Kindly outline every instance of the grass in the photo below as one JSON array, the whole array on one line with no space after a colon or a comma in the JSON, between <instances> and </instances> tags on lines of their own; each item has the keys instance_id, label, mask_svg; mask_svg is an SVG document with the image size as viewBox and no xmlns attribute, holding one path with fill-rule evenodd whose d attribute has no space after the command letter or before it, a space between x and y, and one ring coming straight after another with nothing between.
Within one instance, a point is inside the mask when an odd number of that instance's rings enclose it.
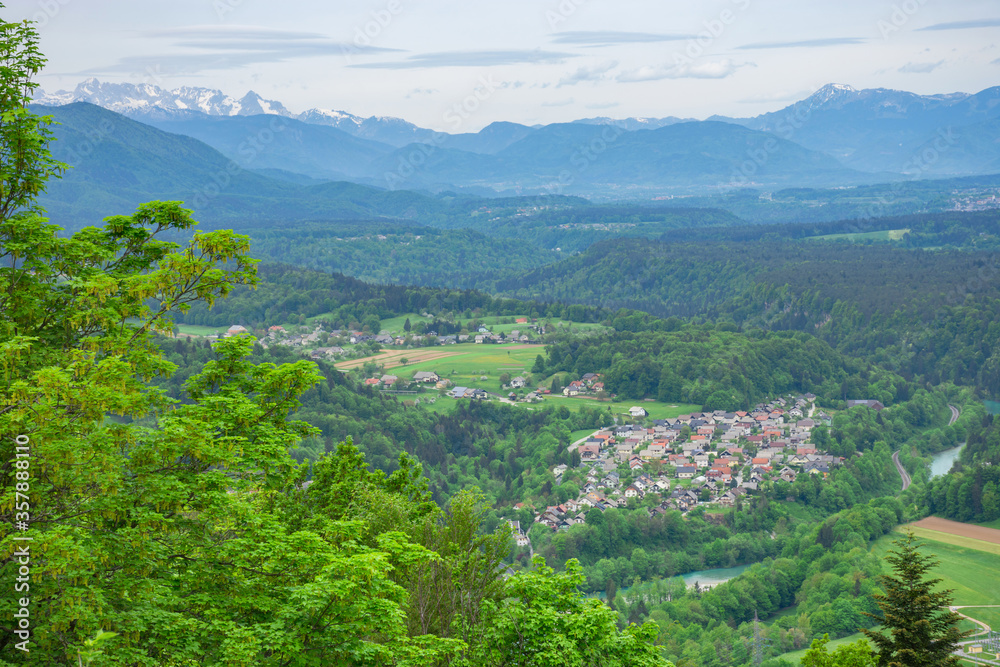
<instances>
[{"instance_id":1,"label":"grass","mask_svg":"<svg viewBox=\"0 0 1000 667\"><path fill-rule=\"evenodd\" d=\"M433 318L427 318L415 313L411 313L396 317L382 320L380 325L380 329L397 335L401 335L405 334L404 327L406 319L409 318L411 326L415 325L419 322L431 322Z\"/></svg>"},{"instance_id":2,"label":"grass","mask_svg":"<svg viewBox=\"0 0 1000 667\"><path fill-rule=\"evenodd\" d=\"M838 240L861 241L865 240L886 241L892 241L901 240L905 234L909 233L911 229L905 228L903 229L885 230L869 232L864 232L822 235L824 236L809 237L818 240Z\"/></svg>"},{"instance_id":3,"label":"grass","mask_svg":"<svg viewBox=\"0 0 1000 667\"><path fill-rule=\"evenodd\" d=\"M931 571L931 576L942 579L938 587L953 590L954 605L985 605L1000 604L1000 560L994 554L965 546L921 538L923 545L920 550L922 554L935 557L940 564ZM892 534L879 539L873 546L873 552L882 558L892 546L891 542L902 534L899 530Z\"/></svg>"},{"instance_id":4,"label":"grass","mask_svg":"<svg viewBox=\"0 0 1000 667\"><path fill-rule=\"evenodd\" d=\"M828 651L832 651L843 644L853 643L865 637L862 633L856 633L843 638L830 640L826 646ZM806 648L800 650L786 653L775 657L778 659L783 659L788 661L793 665L798 665L801 661L808 649Z\"/></svg>"},{"instance_id":5,"label":"grass","mask_svg":"<svg viewBox=\"0 0 1000 667\"><path fill-rule=\"evenodd\" d=\"M571 432L570 437L570 442L572 443L577 441L594 433L595 429L586 429L582 430Z\"/></svg>"},{"instance_id":6,"label":"grass","mask_svg":"<svg viewBox=\"0 0 1000 667\"><path fill-rule=\"evenodd\" d=\"M223 333L228 327L213 327L197 325L179 324L177 326L180 333L196 336L205 336L219 334Z\"/></svg>"},{"instance_id":7,"label":"grass","mask_svg":"<svg viewBox=\"0 0 1000 667\"><path fill-rule=\"evenodd\" d=\"M617 401L602 401L592 398L579 396L575 397L555 396L545 396L545 405L565 406L571 410L578 411L585 407L603 410L610 409L613 414L626 414L631 406L640 406L646 409L651 419L665 419L701 410L701 406L682 404L668 404L656 402L632 401L625 402Z\"/></svg>"},{"instance_id":8,"label":"grass","mask_svg":"<svg viewBox=\"0 0 1000 667\"><path fill-rule=\"evenodd\" d=\"M989 528L1000 529L1000 519L999 519L988 522L984 522L977 524Z\"/></svg>"},{"instance_id":9,"label":"grass","mask_svg":"<svg viewBox=\"0 0 1000 667\"><path fill-rule=\"evenodd\" d=\"M987 624L995 631L1000 631L1000 608L989 608L983 607L979 608L973 607L958 610L965 615L974 618Z\"/></svg>"}]
</instances>

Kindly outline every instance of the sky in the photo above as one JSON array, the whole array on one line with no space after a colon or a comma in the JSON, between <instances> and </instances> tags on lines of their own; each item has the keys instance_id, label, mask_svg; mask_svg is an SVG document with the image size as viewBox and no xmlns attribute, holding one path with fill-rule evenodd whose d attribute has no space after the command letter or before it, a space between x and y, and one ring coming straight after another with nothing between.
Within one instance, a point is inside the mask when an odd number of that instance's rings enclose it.
<instances>
[{"instance_id":1,"label":"sky","mask_svg":"<svg viewBox=\"0 0 1000 667\"><path fill-rule=\"evenodd\" d=\"M496 120L536 125L596 116L704 118L716 114L743 118L779 109L833 82L860 88L891 88L925 94L976 92L1000 83L1000 0L499 0L351 0L5 0L4 20L34 19L48 64L37 80L46 92L70 89L89 77L112 82L148 83L171 89L183 86L209 87L240 98L250 89L297 112L313 108L336 109L362 116L397 116L425 127L452 132L476 131Z\"/></svg>"}]
</instances>

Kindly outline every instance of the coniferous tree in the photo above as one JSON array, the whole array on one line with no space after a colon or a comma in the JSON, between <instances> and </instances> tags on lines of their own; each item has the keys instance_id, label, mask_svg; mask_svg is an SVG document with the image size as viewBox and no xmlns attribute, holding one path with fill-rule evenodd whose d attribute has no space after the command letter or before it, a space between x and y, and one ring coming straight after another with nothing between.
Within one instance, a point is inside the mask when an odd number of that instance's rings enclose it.
<instances>
[{"instance_id":1,"label":"coniferous tree","mask_svg":"<svg viewBox=\"0 0 1000 667\"><path fill-rule=\"evenodd\" d=\"M952 601L952 592L948 590L934 591L935 587L942 579L927 579L926 574L939 563L934 557L919 553L920 544L909 530L906 536L894 542L895 549L890 550L885 559L892 567L894 575L881 575L880 582L886 593L873 596L879 608L879 614L863 613L884 626L878 631L865 629L861 631L875 644L878 667L931 667L958 665L960 660L951 653L966 633L959 630L957 624L961 616L947 609Z\"/></svg>"}]
</instances>

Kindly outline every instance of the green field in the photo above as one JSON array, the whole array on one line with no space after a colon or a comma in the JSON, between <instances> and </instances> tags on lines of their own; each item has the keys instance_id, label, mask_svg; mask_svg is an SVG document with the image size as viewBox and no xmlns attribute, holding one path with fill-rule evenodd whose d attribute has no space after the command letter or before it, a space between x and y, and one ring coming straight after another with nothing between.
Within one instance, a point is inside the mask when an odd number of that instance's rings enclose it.
<instances>
[{"instance_id":1,"label":"green field","mask_svg":"<svg viewBox=\"0 0 1000 667\"><path fill-rule=\"evenodd\" d=\"M1000 608L978 607L969 607L958 610L965 615L974 618L987 624L996 631L1000 631Z\"/></svg>"},{"instance_id":2,"label":"green field","mask_svg":"<svg viewBox=\"0 0 1000 667\"><path fill-rule=\"evenodd\" d=\"M411 377L416 371L432 371L449 380L456 386L481 388L493 393L501 393L500 374L507 373L512 377L528 374L537 354L544 354L544 348L540 346L523 347L508 345L482 345L464 344L445 348L429 348L434 350L441 349L454 354L444 358L408 364L405 368L397 368L393 371L403 377ZM487 379L481 380L484 375Z\"/></svg>"},{"instance_id":3,"label":"green field","mask_svg":"<svg viewBox=\"0 0 1000 667\"><path fill-rule=\"evenodd\" d=\"M646 409L651 419L665 419L701 410L701 406L682 404L668 404L656 402L632 401L625 402L615 401L602 401L592 398L579 396L575 397L555 396L550 395L545 397L544 401L545 405L564 406L577 412L584 407L606 410L610 409L613 414L626 414L631 406L640 406Z\"/></svg>"},{"instance_id":4,"label":"green field","mask_svg":"<svg viewBox=\"0 0 1000 667\"><path fill-rule=\"evenodd\" d=\"M921 553L938 558L939 565L930 572L936 578L942 579L940 587L953 590L954 605L985 605L1000 604L1000 559L994 554L972 548L921 538ZM883 558L890 547L893 540L901 536L901 532L897 531L887 536L883 537L873 545L873 552Z\"/></svg>"},{"instance_id":5,"label":"green field","mask_svg":"<svg viewBox=\"0 0 1000 667\"><path fill-rule=\"evenodd\" d=\"M882 241L894 241L902 239L904 235L910 232L910 228L885 230L870 232L866 232L834 234L812 237L810 239L821 240L846 240L854 242L867 240Z\"/></svg>"},{"instance_id":6,"label":"green field","mask_svg":"<svg viewBox=\"0 0 1000 667\"><path fill-rule=\"evenodd\" d=\"M843 638L830 640L826 646L829 652L844 644L853 643L860 639L864 638L864 634L857 633ZM801 649L801 650L790 652L776 656L776 658L786 660L790 662L794 665L799 665L801 660L805 655L808 649Z\"/></svg>"},{"instance_id":7,"label":"green field","mask_svg":"<svg viewBox=\"0 0 1000 667\"><path fill-rule=\"evenodd\" d=\"M196 336L204 336L220 334L225 332L228 327L213 327L196 325L178 324L177 327L179 332L184 334Z\"/></svg>"},{"instance_id":8,"label":"green field","mask_svg":"<svg viewBox=\"0 0 1000 667\"><path fill-rule=\"evenodd\" d=\"M431 322L433 318L424 317L415 313L411 313L387 319L381 321L380 329L394 335L405 335L404 327L406 319L410 319L411 325L415 325L419 322Z\"/></svg>"}]
</instances>

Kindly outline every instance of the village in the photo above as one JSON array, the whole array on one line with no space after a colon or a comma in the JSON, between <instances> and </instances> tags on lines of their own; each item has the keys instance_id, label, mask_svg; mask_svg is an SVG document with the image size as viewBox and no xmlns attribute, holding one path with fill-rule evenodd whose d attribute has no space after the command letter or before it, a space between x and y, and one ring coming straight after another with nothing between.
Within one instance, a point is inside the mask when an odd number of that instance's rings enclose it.
<instances>
[{"instance_id":1,"label":"village","mask_svg":"<svg viewBox=\"0 0 1000 667\"><path fill-rule=\"evenodd\" d=\"M802 474L826 477L832 468L843 464L843 459L820 450L810 441L814 427L830 425L830 417L814 407L815 395L809 394L758 404L752 411L692 413L669 419L645 420L647 410L636 405L628 412L635 422L598 430L569 447L579 455L578 475L566 464L557 465L551 470L558 485L571 476L585 482L578 497L557 505L535 510L534 522L558 532L585 521L588 511L642 507L652 517L674 510L686 513L697 507L721 509L741 506L741 498L758 493L764 485L780 481L792 484ZM518 546L530 548L529 532L516 521L510 521ZM878 401L858 400L849 403L880 411L883 407Z\"/></svg>"}]
</instances>

